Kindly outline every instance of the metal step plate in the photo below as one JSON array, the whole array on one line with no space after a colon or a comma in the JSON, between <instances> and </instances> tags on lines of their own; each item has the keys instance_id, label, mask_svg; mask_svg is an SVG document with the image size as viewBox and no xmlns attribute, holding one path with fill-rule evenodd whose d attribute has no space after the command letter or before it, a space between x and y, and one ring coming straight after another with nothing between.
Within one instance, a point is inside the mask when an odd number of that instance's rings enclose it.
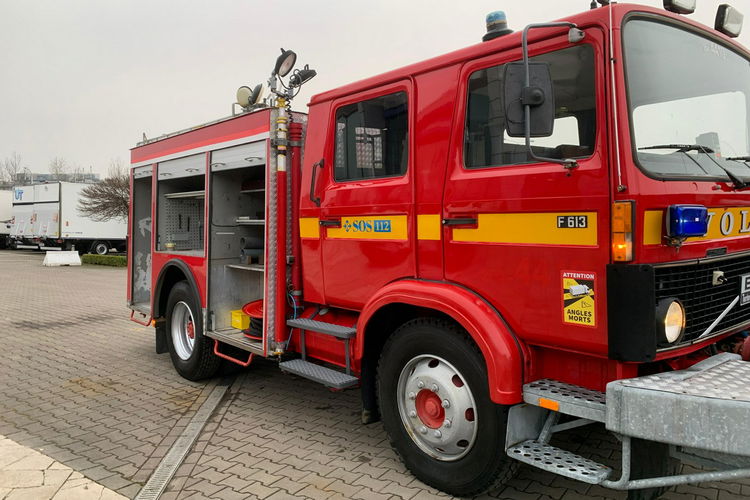
<instances>
[{"instance_id":1,"label":"metal step plate","mask_svg":"<svg viewBox=\"0 0 750 500\"><path fill-rule=\"evenodd\" d=\"M750 413L750 362L742 361L738 355L723 353L707 359L687 369L610 382L607 387L607 414L606 427L611 431L635 437L687 447L733 455L750 456L750 440L743 438L742 430L746 427Z\"/></svg>"},{"instance_id":2,"label":"metal step plate","mask_svg":"<svg viewBox=\"0 0 750 500\"><path fill-rule=\"evenodd\" d=\"M354 386L359 382L358 378L323 366L299 359L289 361L280 363L281 370L325 385L332 388L338 389L342 389Z\"/></svg>"},{"instance_id":3,"label":"metal step plate","mask_svg":"<svg viewBox=\"0 0 750 500\"><path fill-rule=\"evenodd\" d=\"M562 413L600 422L606 422L606 394L578 386L549 379L544 379L524 385L524 402L531 404L558 411ZM555 404L549 404L550 400Z\"/></svg>"},{"instance_id":4,"label":"metal step plate","mask_svg":"<svg viewBox=\"0 0 750 500\"><path fill-rule=\"evenodd\" d=\"M287 326L325 334L344 339L349 339L355 336L356 332L356 328L343 326L314 320L305 318L287 320Z\"/></svg>"},{"instance_id":5,"label":"metal step plate","mask_svg":"<svg viewBox=\"0 0 750 500\"><path fill-rule=\"evenodd\" d=\"M556 447L532 440L528 440L507 449L507 453L510 457L522 462L552 473L591 484L600 484L610 476L612 471L609 467Z\"/></svg>"},{"instance_id":6,"label":"metal step plate","mask_svg":"<svg viewBox=\"0 0 750 500\"><path fill-rule=\"evenodd\" d=\"M241 330L230 328L226 329L215 331L209 331L204 334L208 337L252 353L263 355L263 346L261 342L249 340Z\"/></svg>"}]
</instances>

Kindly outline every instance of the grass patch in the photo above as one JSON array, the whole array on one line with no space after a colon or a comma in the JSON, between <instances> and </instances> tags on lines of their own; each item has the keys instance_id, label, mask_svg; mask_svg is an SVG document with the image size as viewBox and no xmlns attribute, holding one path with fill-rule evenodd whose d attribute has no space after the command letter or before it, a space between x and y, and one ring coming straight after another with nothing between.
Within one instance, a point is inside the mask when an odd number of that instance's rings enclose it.
<instances>
[{"instance_id":1,"label":"grass patch","mask_svg":"<svg viewBox=\"0 0 750 500\"><path fill-rule=\"evenodd\" d=\"M117 267L127 267L127 257L120 255L106 255L84 254L81 258L83 264L90 264Z\"/></svg>"}]
</instances>

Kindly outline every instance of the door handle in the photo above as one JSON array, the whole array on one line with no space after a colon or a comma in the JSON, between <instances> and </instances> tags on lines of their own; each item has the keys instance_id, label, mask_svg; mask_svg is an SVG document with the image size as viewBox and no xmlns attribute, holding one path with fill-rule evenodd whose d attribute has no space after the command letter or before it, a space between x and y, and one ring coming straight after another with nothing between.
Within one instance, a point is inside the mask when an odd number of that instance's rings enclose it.
<instances>
[{"instance_id":1,"label":"door handle","mask_svg":"<svg viewBox=\"0 0 750 500\"><path fill-rule=\"evenodd\" d=\"M342 227L341 226L341 220L340 218L338 219L323 219L319 221L319 225L323 227L338 228Z\"/></svg>"},{"instance_id":2,"label":"door handle","mask_svg":"<svg viewBox=\"0 0 750 500\"><path fill-rule=\"evenodd\" d=\"M324 159L322 159L313 165L312 170L310 191L309 196L311 202L320 208L321 202L321 198L315 196L316 180L318 167L323 168L324 164Z\"/></svg>"},{"instance_id":3,"label":"door handle","mask_svg":"<svg viewBox=\"0 0 750 500\"><path fill-rule=\"evenodd\" d=\"M459 217L457 218L444 218L441 223L445 226L478 226L478 219L475 217Z\"/></svg>"}]
</instances>

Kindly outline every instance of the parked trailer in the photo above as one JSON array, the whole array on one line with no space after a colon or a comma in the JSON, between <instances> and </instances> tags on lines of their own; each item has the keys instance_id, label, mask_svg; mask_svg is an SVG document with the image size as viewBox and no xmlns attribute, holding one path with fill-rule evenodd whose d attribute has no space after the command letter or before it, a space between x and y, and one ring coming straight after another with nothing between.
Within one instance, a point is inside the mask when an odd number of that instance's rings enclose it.
<instances>
[{"instance_id":1,"label":"parked trailer","mask_svg":"<svg viewBox=\"0 0 750 500\"><path fill-rule=\"evenodd\" d=\"M105 255L110 251L124 250L128 223L124 220L113 220L102 222L95 221L80 214L78 208L81 192L88 184L65 182L54 182L34 185L34 195L32 232L34 241L39 243L40 247L46 249L60 249L69 250L74 248L80 251Z\"/></svg>"},{"instance_id":2,"label":"parked trailer","mask_svg":"<svg viewBox=\"0 0 750 500\"><path fill-rule=\"evenodd\" d=\"M10 242L10 236L12 221L12 211L13 190L0 190L0 248L6 248Z\"/></svg>"},{"instance_id":3,"label":"parked trailer","mask_svg":"<svg viewBox=\"0 0 750 500\"><path fill-rule=\"evenodd\" d=\"M33 236L34 196L35 194L33 185L24 185L13 187L12 209L12 213L10 235L10 246L13 248L19 248L38 249L39 245L33 242Z\"/></svg>"},{"instance_id":4,"label":"parked trailer","mask_svg":"<svg viewBox=\"0 0 750 500\"><path fill-rule=\"evenodd\" d=\"M579 481L628 491L631 498L652 498L669 485L750 477L750 441L740 438L750 412L750 344L744 332L750 327L750 145L750 52L729 37L741 27L741 16L728 5L721 5L716 30L661 9L600 1L608 5L512 34L502 14L489 15L486 42L312 97L307 114L290 112L290 100L315 71L300 68L279 88L297 56L284 50L270 79L271 96L264 107L247 87L237 92L242 114L137 144L132 151L128 302L133 320L155 327L157 352L168 352L178 373L192 380L214 375L224 359L247 367L257 355L278 360L281 370L338 389L361 387L364 424L382 419L391 442L408 468L421 480L452 495L472 496L509 480L518 461ZM599 422L618 437L623 451L621 471L549 444L554 432ZM675 476L675 460L718 470ZM690 0L664 0L669 10L689 12Z\"/></svg>"}]
</instances>

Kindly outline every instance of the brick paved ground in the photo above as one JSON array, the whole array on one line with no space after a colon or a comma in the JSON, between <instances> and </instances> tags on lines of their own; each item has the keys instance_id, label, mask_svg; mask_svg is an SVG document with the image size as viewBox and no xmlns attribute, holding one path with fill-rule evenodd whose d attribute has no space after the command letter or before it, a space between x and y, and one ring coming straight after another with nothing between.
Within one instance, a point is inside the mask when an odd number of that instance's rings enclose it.
<instances>
[{"instance_id":1,"label":"brick paved ground","mask_svg":"<svg viewBox=\"0 0 750 500\"><path fill-rule=\"evenodd\" d=\"M154 355L152 332L129 321L124 306L125 270L85 266L81 268L41 268L41 255L18 252L0 252L0 336L6 356L0 359L0 433L17 442L35 448L108 487L132 498L208 393L204 385L183 380L174 373L167 355ZM314 498L447 498L412 478L394 455L380 425L360 426L357 391L333 393L316 384L280 373L272 362L261 360L237 376L229 395L220 406L162 498ZM489 497L527 500L621 499L626 495L570 481L523 466L514 480ZM618 462L617 443L598 427L571 430L557 438L566 448L614 466ZM673 500L750 498L750 481L679 487L663 496Z\"/></svg>"}]
</instances>

